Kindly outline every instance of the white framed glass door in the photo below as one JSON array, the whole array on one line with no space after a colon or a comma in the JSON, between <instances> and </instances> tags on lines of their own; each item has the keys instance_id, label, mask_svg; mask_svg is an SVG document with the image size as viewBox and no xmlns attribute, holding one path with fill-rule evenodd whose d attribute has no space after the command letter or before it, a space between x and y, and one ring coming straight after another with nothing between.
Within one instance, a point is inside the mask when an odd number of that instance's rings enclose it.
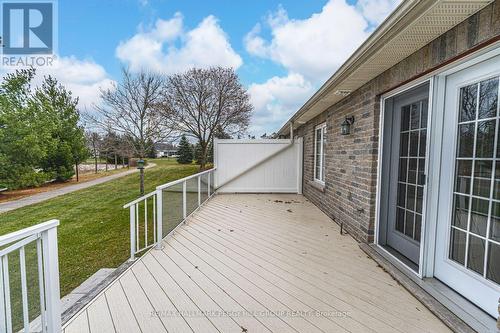
<instances>
[{"instance_id":1,"label":"white framed glass door","mask_svg":"<svg viewBox=\"0 0 500 333\"><path fill-rule=\"evenodd\" d=\"M434 275L452 288L496 318L498 301L500 294L500 113L498 99L500 88L500 57L498 56L446 77L444 108L444 119L441 164L441 176L439 180L439 207L437 225Z\"/></svg>"}]
</instances>

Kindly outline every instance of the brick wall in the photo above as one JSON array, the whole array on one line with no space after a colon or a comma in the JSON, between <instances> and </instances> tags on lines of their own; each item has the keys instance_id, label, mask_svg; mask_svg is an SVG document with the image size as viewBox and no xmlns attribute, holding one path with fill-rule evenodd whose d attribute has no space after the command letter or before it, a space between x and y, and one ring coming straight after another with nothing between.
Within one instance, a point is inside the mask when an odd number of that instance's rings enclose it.
<instances>
[{"instance_id":1,"label":"brick wall","mask_svg":"<svg viewBox=\"0 0 500 333\"><path fill-rule=\"evenodd\" d=\"M456 56L493 37L500 35L500 0L496 1L444 34L348 96L299 128L296 133L304 139L304 164L303 191L304 195L338 223L343 223L345 229L359 241L373 242L374 232L378 150L378 137L380 101L380 94ZM314 148L314 126L326 121L327 125L326 144L326 171L324 188L320 188L313 182ZM349 135L343 137L340 133L340 125L347 116L355 116L355 122Z\"/></svg>"}]
</instances>

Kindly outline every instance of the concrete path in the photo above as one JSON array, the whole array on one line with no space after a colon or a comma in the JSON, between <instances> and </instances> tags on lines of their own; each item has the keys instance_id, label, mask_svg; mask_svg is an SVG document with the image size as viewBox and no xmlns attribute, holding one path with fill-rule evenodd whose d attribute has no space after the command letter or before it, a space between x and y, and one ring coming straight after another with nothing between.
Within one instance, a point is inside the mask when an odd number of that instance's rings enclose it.
<instances>
[{"instance_id":1,"label":"concrete path","mask_svg":"<svg viewBox=\"0 0 500 333\"><path fill-rule=\"evenodd\" d=\"M55 197L100 184L138 172L137 168L134 168L127 171L108 176L77 184L71 185L45 192L22 198L17 200L0 203L0 214L6 212L26 206L37 203L42 202ZM145 168L149 168L156 165L152 163Z\"/></svg>"}]
</instances>

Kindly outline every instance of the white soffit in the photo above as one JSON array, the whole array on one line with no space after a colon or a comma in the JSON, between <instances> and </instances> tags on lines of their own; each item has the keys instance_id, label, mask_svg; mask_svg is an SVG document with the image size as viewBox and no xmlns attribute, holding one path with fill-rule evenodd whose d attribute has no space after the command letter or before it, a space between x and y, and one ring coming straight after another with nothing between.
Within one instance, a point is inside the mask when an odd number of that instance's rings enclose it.
<instances>
[{"instance_id":1,"label":"white soffit","mask_svg":"<svg viewBox=\"0 0 500 333\"><path fill-rule=\"evenodd\" d=\"M442 0L436 1L422 0L420 1L404 1L350 58L292 118L295 123L303 123L311 119L346 96L338 92L347 90L352 92L412 54L487 5L493 0L470 0L466 1L450 0ZM288 125L284 125L279 133L286 134Z\"/></svg>"}]
</instances>

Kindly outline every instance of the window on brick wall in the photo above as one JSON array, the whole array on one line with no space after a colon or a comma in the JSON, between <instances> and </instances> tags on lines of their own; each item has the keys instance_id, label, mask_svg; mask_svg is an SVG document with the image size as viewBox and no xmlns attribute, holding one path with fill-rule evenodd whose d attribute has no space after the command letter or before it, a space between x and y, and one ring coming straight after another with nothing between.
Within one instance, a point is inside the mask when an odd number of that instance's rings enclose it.
<instances>
[{"instance_id":1,"label":"window on brick wall","mask_svg":"<svg viewBox=\"0 0 500 333\"><path fill-rule=\"evenodd\" d=\"M326 132L326 122L315 127L314 164L314 180L322 184L326 183L325 182L325 154Z\"/></svg>"}]
</instances>

